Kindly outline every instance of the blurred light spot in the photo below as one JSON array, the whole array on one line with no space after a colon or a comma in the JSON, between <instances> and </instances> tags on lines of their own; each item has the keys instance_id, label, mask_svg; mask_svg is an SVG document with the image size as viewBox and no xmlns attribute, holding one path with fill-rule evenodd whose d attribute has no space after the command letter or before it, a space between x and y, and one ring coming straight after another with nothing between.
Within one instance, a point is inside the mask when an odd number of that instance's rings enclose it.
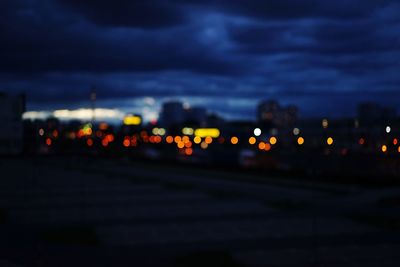
<instances>
[{"instance_id":1,"label":"blurred light spot","mask_svg":"<svg viewBox=\"0 0 400 267\"><path fill-rule=\"evenodd\" d=\"M194 143L198 144L201 143L201 137L197 136L195 136L194 141Z\"/></svg>"},{"instance_id":2,"label":"blurred light spot","mask_svg":"<svg viewBox=\"0 0 400 267\"><path fill-rule=\"evenodd\" d=\"M299 145L303 145L305 141L303 137L299 137L297 140L297 142Z\"/></svg>"},{"instance_id":3,"label":"blurred light spot","mask_svg":"<svg viewBox=\"0 0 400 267\"><path fill-rule=\"evenodd\" d=\"M193 153L193 152L192 148L187 148L185 149L185 153L187 156L191 156Z\"/></svg>"},{"instance_id":4,"label":"blurred light spot","mask_svg":"<svg viewBox=\"0 0 400 267\"><path fill-rule=\"evenodd\" d=\"M40 128L42 129L39 129L39 135L42 136L44 135L44 129Z\"/></svg>"},{"instance_id":5,"label":"blurred light spot","mask_svg":"<svg viewBox=\"0 0 400 267\"><path fill-rule=\"evenodd\" d=\"M259 136L260 136L262 132L260 128L255 128L254 131L254 135L258 137Z\"/></svg>"},{"instance_id":6,"label":"blurred light spot","mask_svg":"<svg viewBox=\"0 0 400 267\"><path fill-rule=\"evenodd\" d=\"M93 140L90 138L89 138L86 143L88 143L86 144L90 147L93 146Z\"/></svg>"},{"instance_id":7,"label":"blurred light spot","mask_svg":"<svg viewBox=\"0 0 400 267\"><path fill-rule=\"evenodd\" d=\"M182 129L182 133L185 135L193 135L194 131L194 129L192 128L186 127Z\"/></svg>"},{"instance_id":8,"label":"blurred light spot","mask_svg":"<svg viewBox=\"0 0 400 267\"><path fill-rule=\"evenodd\" d=\"M256 142L256 138L254 137L250 137L249 139L249 143L250 145L254 145Z\"/></svg>"},{"instance_id":9,"label":"blurred light spot","mask_svg":"<svg viewBox=\"0 0 400 267\"><path fill-rule=\"evenodd\" d=\"M234 145L238 144L239 140L236 136L232 136L234 137L231 137L231 143Z\"/></svg>"},{"instance_id":10,"label":"blurred light spot","mask_svg":"<svg viewBox=\"0 0 400 267\"><path fill-rule=\"evenodd\" d=\"M323 119L322 122L322 126L324 129L328 128L329 124L329 123L327 119Z\"/></svg>"},{"instance_id":11,"label":"blurred light spot","mask_svg":"<svg viewBox=\"0 0 400 267\"><path fill-rule=\"evenodd\" d=\"M391 128L392 127L388 126L386 128L386 133L390 133L391 132Z\"/></svg>"},{"instance_id":12,"label":"blurred light spot","mask_svg":"<svg viewBox=\"0 0 400 267\"><path fill-rule=\"evenodd\" d=\"M260 142L258 145L258 147L260 150L264 150L266 145L265 144L264 142Z\"/></svg>"},{"instance_id":13,"label":"blurred light spot","mask_svg":"<svg viewBox=\"0 0 400 267\"><path fill-rule=\"evenodd\" d=\"M205 138L205 142L208 144L211 144L213 140L212 141L212 137L208 136Z\"/></svg>"},{"instance_id":14,"label":"blurred light spot","mask_svg":"<svg viewBox=\"0 0 400 267\"><path fill-rule=\"evenodd\" d=\"M275 145L277 142L277 138L273 136L271 137L270 137L269 141L271 145Z\"/></svg>"},{"instance_id":15,"label":"blurred light spot","mask_svg":"<svg viewBox=\"0 0 400 267\"><path fill-rule=\"evenodd\" d=\"M386 145L382 145L381 149L383 153L386 153L387 151L387 146Z\"/></svg>"},{"instance_id":16,"label":"blurred light spot","mask_svg":"<svg viewBox=\"0 0 400 267\"><path fill-rule=\"evenodd\" d=\"M294 128L293 130L293 134L297 136L298 135L300 134L300 129L298 128Z\"/></svg>"},{"instance_id":17,"label":"blurred light spot","mask_svg":"<svg viewBox=\"0 0 400 267\"><path fill-rule=\"evenodd\" d=\"M131 115L127 115L129 116L126 116L123 120L124 125L129 125L127 126L134 125L140 125L142 121L141 117L139 116Z\"/></svg>"},{"instance_id":18,"label":"blurred light spot","mask_svg":"<svg viewBox=\"0 0 400 267\"><path fill-rule=\"evenodd\" d=\"M214 138L218 138L220 136L220 132L219 129L215 128L198 128L200 129L196 129L194 133L195 135L203 138L208 137L208 136Z\"/></svg>"},{"instance_id":19,"label":"blurred light spot","mask_svg":"<svg viewBox=\"0 0 400 267\"><path fill-rule=\"evenodd\" d=\"M328 145L332 145L334 142L333 138L332 137L328 137L327 139L327 143Z\"/></svg>"},{"instance_id":20,"label":"blurred light spot","mask_svg":"<svg viewBox=\"0 0 400 267\"><path fill-rule=\"evenodd\" d=\"M201 141L201 148L203 149L207 149L208 148L208 144L207 143L203 141L202 143Z\"/></svg>"},{"instance_id":21,"label":"blurred light spot","mask_svg":"<svg viewBox=\"0 0 400 267\"><path fill-rule=\"evenodd\" d=\"M362 145L366 144L365 143L365 139L364 138L360 138L359 140L359 144Z\"/></svg>"},{"instance_id":22,"label":"blurred light spot","mask_svg":"<svg viewBox=\"0 0 400 267\"><path fill-rule=\"evenodd\" d=\"M169 144L173 143L174 142L174 138L171 136L167 136L166 138L166 142Z\"/></svg>"},{"instance_id":23,"label":"blurred light spot","mask_svg":"<svg viewBox=\"0 0 400 267\"><path fill-rule=\"evenodd\" d=\"M46 140L46 144L47 146L51 146L52 144L52 139L51 138L47 138Z\"/></svg>"},{"instance_id":24,"label":"blurred light spot","mask_svg":"<svg viewBox=\"0 0 400 267\"><path fill-rule=\"evenodd\" d=\"M266 142L264 150L266 151L270 151L271 150L271 146L268 142L267 144Z\"/></svg>"}]
</instances>

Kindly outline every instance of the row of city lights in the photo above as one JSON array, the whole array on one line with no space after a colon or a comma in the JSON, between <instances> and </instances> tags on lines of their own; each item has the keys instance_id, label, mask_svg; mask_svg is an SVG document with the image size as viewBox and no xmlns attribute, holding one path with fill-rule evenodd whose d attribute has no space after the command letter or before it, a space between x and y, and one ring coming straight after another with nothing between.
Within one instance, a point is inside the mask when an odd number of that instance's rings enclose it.
<instances>
[{"instance_id":1,"label":"row of city lights","mask_svg":"<svg viewBox=\"0 0 400 267\"><path fill-rule=\"evenodd\" d=\"M180 136L166 136L165 141L169 144L175 143L179 149L185 149L185 153L191 155L193 152L192 147L193 143L199 144L202 149L207 149L209 145L213 142L213 138L218 138L219 143L224 143L225 139L219 136L220 134L218 129L197 129L194 132L192 128L184 128L182 132L198 134L193 137L193 142L188 135ZM160 143L164 140L161 136L165 135L166 131L164 128L154 128L152 131L153 135L149 137L146 131L141 131L141 137L144 142L156 143ZM258 144L258 149L267 151L271 150L272 146L276 145L278 141L277 137L271 136L267 142L260 141ZM93 133L91 125L86 125L78 131L77 137L81 138L85 136L90 137ZM138 142L138 138L135 136L130 137L126 136L122 143L124 147L136 146ZM248 142L251 146L257 144L257 137L261 135L261 128L257 128L253 130L254 136L249 137ZM113 134L105 134L100 143L105 147L112 143L115 139ZM239 143L239 138L233 135L230 139L230 144L235 145ZM305 142L304 137L300 136L297 139L297 145L302 146ZM335 143L333 137L328 137L326 140L327 145L331 146ZM87 138L86 142L89 147L93 146L94 142L92 138ZM385 153L389 150L387 145L381 145L381 151ZM59 134L57 130L52 130L52 137L57 138ZM52 138L46 138L46 144L51 147L52 144ZM294 135L298 135L301 131L295 127L293 131ZM359 142L360 146L365 144L365 139L360 137ZM398 145L399 143L398 138L393 138L393 145ZM39 129L39 135L44 137L44 129ZM400 145L397 150L400 154ZM388 133L392 129L386 129ZM214 135L212 137L206 134Z\"/></svg>"}]
</instances>

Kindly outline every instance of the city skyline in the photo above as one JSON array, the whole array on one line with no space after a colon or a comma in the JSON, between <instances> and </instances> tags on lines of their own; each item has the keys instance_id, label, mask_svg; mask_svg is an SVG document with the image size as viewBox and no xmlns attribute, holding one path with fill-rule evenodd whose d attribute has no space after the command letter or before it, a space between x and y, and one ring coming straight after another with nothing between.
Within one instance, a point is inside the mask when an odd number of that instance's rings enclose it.
<instances>
[{"instance_id":1,"label":"city skyline","mask_svg":"<svg viewBox=\"0 0 400 267\"><path fill-rule=\"evenodd\" d=\"M400 82L398 75L400 50L398 33L400 28L399 19L400 4L395 1L338 1L331 3L308 0L303 2L286 0L279 4L262 1L250 1L245 5L239 1L220 1L216 3L208 1L148 1L144 2L120 1L118 5L110 7L106 1L89 2L84 4L77 1L46 1L42 2L20 0L1 2L1 35L3 42L0 47L3 62L0 72L0 89L10 93L26 92L28 99L28 110L72 109L85 107L90 86L97 86L99 107L125 110L128 102L139 102L144 98L152 98L158 105L167 98L201 102L211 110L228 117L253 116L255 102L265 99L277 99L284 103L292 103L298 106L304 115L317 114L321 116L342 116L353 112L359 102L372 101L389 106L396 106Z\"/></svg>"}]
</instances>

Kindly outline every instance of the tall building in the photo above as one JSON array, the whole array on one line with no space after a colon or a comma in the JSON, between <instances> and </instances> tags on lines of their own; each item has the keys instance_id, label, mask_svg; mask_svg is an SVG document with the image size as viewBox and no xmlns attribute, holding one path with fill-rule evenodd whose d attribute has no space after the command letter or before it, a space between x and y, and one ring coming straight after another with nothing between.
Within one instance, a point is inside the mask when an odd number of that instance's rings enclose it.
<instances>
[{"instance_id":1,"label":"tall building","mask_svg":"<svg viewBox=\"0 0 400 267\"><path fill-rule=\"evenodd\" d=\"M161 114L161 124L167 127L173 127L177 125L180 125L184 123L186 119L186 112L184 108L183 103L178 101L170 101L172 102L167 102L163 104Z\"/></svg>"},{"instance_id":2,"label":"tall building","mask_svg":"<svg viewBox=\"0 0 400 267\"><path fill-rule=\"evenodd\" d=\"M22 152L23 148L23 130L22 115L25 111L25 95L18 95L14 96L3 93L0 92L0 121L1 125L0 138L0 154L4 155L7 154L18 154Z\"/></svg>"}]
</instances>

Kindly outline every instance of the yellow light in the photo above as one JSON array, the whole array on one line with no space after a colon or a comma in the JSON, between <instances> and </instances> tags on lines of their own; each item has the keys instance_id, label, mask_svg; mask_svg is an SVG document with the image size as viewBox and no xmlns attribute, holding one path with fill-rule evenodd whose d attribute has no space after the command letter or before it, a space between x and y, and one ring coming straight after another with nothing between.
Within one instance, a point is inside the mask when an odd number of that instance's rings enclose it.
<instances>
[{"instance_id":1,"label":"yellow light","mask_svg":"<svg viewBox=\"0 0 400 267\"><path fill-rule=\"evenodd\" d=\"M333 138L332 137L328 137L327 139L327 143L328 145L332 145L334 142Z\"/></svg>"},{"instance_id":2,"label":"yellow light","mask_svg":"<svg viewBox=\"0 0 400 267\"><path fill-rule=\"evenodd\" d=\"M201 137L197 136L194 138L194 143L198 144L201 143Z\"/></svg>"},{"instance_id":3,"label":"yellow light","mask_svg":"<svg viewBox=\"0 0 400 267\"><path fill-rule=\"evenodd\" d=\"M250 145L254 145L256 142L256 138L254 137L250 137L249 139L249 143Z\"/></svg>"},{"instance_id":4,"label":"yellow light","mask_svg":"<svg viewBox=\"0 0 400 267\"><path fill-rule=\"evenodd\" d=\"M275 145L277 142L277 138L273 136L269 139L269 141L271 145Z\"/></svg>"},{"instance_id":5,"label":"yellow light","mask_svg":"<svg viewBox=\"0 0 400 267\"><path fill-rule=\"evenodd\" d=\"M124 125L140 125L142 120L140 116L135 116L129 115L131 116L126 116L123 121Z\"/></svg>"},{"instance_id":6,"label":"yellow light","mask_svg":"<svg viewBox=\"0 0 400 267\"><path fill-rule=\"evenodd\" d=\"M383 153L386 153L387 151L387 146L386 145L382 145L381 149Z\"/></svg>"},{"instance_id":7,"label":"yellow light","mask_svg":"<svg viewBox=\"0 0 400 267\"><path fill-rule=\"evenodd\" d=\"M239 140L236 136L232 136L234 137L231 137L231 142L234 146L235 145L239 142Z\"/></svg>"},{"instance_id":8,"label":"yellow light","mask_svg":"<svg viewBox=\"0 0 400 267\"><path fill-rule=\"evenodd\" d=\"M202 138L209 137L207 136L214 138L218 138L220 136L220 132L219 129L215 128L199 128L195 130L194 134Z\"/></svg>"},{"instance_id":9,"label":"yellow light","mask_svg":"<svg viewBox=\"0 0 400 267\"><path fill-rule=\"evenodd\" d=\"M182 133L185 135L193 135L194 131L194 129L192 128L186 127L182 129Z\"/></svg>"},{"instance_id":10,"label":"yellow light","mask_svg":"<svg viewBox=\"0 0 400 267\"><path fill-rule=\"evenodd\" d=\"M305 141L303 137L299 137L297 140L297 142L299 145L303 145Z\"/></svg>"}]
</instances>

